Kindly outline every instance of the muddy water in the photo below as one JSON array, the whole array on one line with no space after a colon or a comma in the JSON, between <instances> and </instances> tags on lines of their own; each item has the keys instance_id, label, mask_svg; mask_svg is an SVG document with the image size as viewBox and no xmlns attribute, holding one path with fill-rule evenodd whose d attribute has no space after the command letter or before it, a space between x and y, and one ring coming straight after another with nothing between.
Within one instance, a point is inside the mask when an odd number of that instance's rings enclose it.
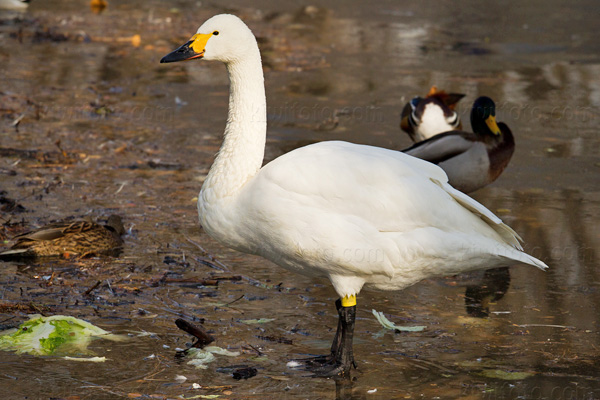
<instances>
[{"instance_id":1,"label":"muddy water","mask_svg":"<svg viewBox=\"0 0 600 400\"><path fill-rule=\"evenodd\" d=\"M3 398L172 398L214 395L232 399L437 398L591 399L600 397L599 337L600 283L598 264L600 197L600 162L597 130L600 101L600 48L596 39L595 0L567 6L558 1L519 3L385 1L340 3L315 2L312 8L300 10L294 1L229 1L226 7L185 0L112 2L102 14L91 13L86 1L35 1L26 13L0 12L0 147L38 153L6 152L0 159L0 188L27 210L2 213L3 237L65 217L122 215L128 232L120 258L0 263L0 323L3 328L22 322L31 311L78 316L113 332L132 335L126 343L95 341L92 349L109 360L97 365L2 353L0 357L0 392ZM221 140L227 105L227 79L223 65L200 62L161 66L158 59L190 36L203 20L224 10L243 16L259 38L265 66L269 113L268 160L305 143L337 139L401 149L410 143L398 127L400 109L409 98L426 93L431 85L467 95L458 108L468 128L469 103L483 93L497 101L499 118L514 131L518 147L510 165L497 182L473 195L523 235L526 249L552 266L547 273L522 266L511 267L509 288L506 273L486 282L482 275L423 282L400 293L361 293L355 347L359 367L351 383L312 379L285 366L291 358L325 352L335 329L334 292L326 282L288 274L266 261L231 251L212 241L198 226L194 199ZM216 345L242 353L236 358L221 356L205 370L198 370L173 357L176 349L192 341L172 323L179 317L198 320L217 337ZM506 293L489 305L489 317L476 319L465 309L465 291L484 283ZM427 326L422 333L383 332L370 310L382 311L397 324ZM243 364L257 368L258 376L239 382L217 368ZM202 285L202 278L230 278L216 285ZM275 318L268 323L247 323L260 318ZM174 379L179 374L188 378L182 383Z\"/></svg>"}]
</instances>

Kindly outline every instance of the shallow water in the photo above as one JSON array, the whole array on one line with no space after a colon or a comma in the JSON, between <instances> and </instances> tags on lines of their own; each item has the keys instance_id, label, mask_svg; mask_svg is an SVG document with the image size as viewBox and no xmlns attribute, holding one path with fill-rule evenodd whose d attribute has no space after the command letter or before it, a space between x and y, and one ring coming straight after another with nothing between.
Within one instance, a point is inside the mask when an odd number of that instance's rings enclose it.
<instances>
[{"instance_id":1,"label":"shallow water","mask_svg":"<svg viewBox=\"0 0 600 400\"><path fill-rule=\"evenodd\" d=\"M520 3L383 1L342 3L316 2L309 10L285 1L229 1L226 7L185 0L112 2L102 14L92 14L85 1L34 1L27 13L0 11L0 149L37 150L45 156L4 152L0 160L0 189L28 210L2 213L3 237L67 216L122 214L128 232L120 258L0 264L0 326L14 325L36 310L80 317L115 333L132 334L126 343L95 341L92 349L110 360L98 365L4 353L0 354L0 392L3 398L172 398L214 394L230 399L439 398L591 399L600 397L600 276L598 259L600 199L600 154L597 128L600 99L600 46L597 41L596 1L588 0L567 6L558 1ZM482 275L426 281L399 293L362 292L359 300L355 347L358 368L351 383L309 378L285 366L289 359L326 352L335 330L334 292L326 282L289 274L268 262L223 248L199 229L194 200L219 145L226 115L228 86L224 67L215 63L193 62L162 66L157 60L188 38L208 16L226 11L240 15L258 35L265 65L270 124L266 160L313 141L340 139L398 149L409 146L409 138L398 129L400 110L411 97L425 94L431 85L467 95L458 107L467 128L470 104L478 95L490 95L498 104L498 119L510 125L518 147L508 168L496 182L472 195L511 225L524 238L526 250L551 265L547 273L523 266L510 268L510 286L502 298L490 304L488 318L473 318L465 309L465 288L482 284ZM175 350L192 340L174 325L175 318L203 319L219 346L242 353L236 358L221 356L205 370L196 369L175 358ZM427 326L423 332L384 333L370 311L382 311L397 324ZM258 369L258 376L238 382L217 367L244 364ZM206 277L236 277L242 280L221 280L217 286L199 284ZM248 324L246 320L274 318L270 323ZM183 384L174 380L178 374L188 378ZM12 123L23 115L17 130ZM136 336L142 330L154 335Z\"/></svg>"}]
</instances>

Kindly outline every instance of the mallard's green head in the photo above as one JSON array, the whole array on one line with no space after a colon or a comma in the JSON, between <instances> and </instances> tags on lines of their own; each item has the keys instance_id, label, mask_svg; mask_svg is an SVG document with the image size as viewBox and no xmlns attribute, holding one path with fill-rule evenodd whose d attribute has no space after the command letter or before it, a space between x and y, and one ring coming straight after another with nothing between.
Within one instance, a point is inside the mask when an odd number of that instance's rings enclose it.
<instances>
[{"instance_id":1,"label":"mallard's green head","mask_svg":"<svg viewBox=\"0 0 600 400\"><path fill-rule=\"evenodd\" d=\"M488 97L482 96L475 100L471 113L471 123L473 131L477 134L486 134L501 135L501 131L496 122L496 114L495 103Z\"/></svg>"}]
</instances>

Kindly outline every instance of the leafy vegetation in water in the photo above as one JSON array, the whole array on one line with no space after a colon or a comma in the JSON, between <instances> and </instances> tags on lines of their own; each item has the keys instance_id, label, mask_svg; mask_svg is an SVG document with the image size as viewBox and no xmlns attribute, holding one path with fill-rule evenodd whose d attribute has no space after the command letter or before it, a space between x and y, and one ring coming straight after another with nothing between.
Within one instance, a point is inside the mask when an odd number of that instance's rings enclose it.
<instances>
[{"instance_id":1,"label":"leafy vegetation in water","mask_svg":"<svg viewBox=\"0 0 600 400\"><path fill-rule=\"evenodd\" d=\"M112 340L122 340L121 336L114 335L83 320L74 317L59 315L44 317L40 315L32 315L30 319L22 324L17 329L13 329L0 333L0 350L14 351L19 354L25 353L33 355L74 355L89 354L87 347L96 336Z\"/></svg>"},{"instance_id":2,"label":"leafy vegetation in water","mask_svg":"<svg viewBox=\"0 0 600 400\"><path fill-rule=\"evenodd\" d=\"M200 369L207 369L207 364L215 360L214 354L235 357L241 354L238 352L232 352L228 350L215 346L207 346L202 349L198 348L191 348L186 350L186 357L190 360L186 363Z\"/></svg>"},{"instance_id":3,"label":"leafy vegetation in water","mask_svg":"<svg viewBox=\"0 0 600 400\"><path fill-rule=\"evenodd\" d=\"M373 308L372 313L380 324L385 328L388 329L400 331L416 332L423 331L427 326L415 326L409 327L396 325L390 321L384 316L383 312L377 312Z\"/></svg>"}]
</instances>

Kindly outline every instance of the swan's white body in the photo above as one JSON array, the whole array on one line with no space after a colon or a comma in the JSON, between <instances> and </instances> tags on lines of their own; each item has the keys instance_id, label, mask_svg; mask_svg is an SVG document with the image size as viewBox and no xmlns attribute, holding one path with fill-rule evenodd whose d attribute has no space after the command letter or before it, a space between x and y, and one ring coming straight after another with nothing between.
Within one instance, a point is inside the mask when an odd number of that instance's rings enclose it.
<instances>
[{"instance_id":1,"label":"swan's white body","mask_svg":"<svg viewBox=\"0 0 600 400\"><path fill-rule=\"evenodd\" d=\"M546 269L543 262L521 251L518 235L482 205L448 185L446 174L439 167L396 151L344 142L324 142L297 149L278 158L261 168L266 138L266 103L260 54L254 36L244 23L235 16L219 15L210 19L199 28L198 34L215 34L207 40L203 57L226 62L230 78L229 116L222 146L201 189L198 202L200 221L205 231L224 245L243 252L262 256L289 270L309 275L329 278L340 297L356 295L364 285L385 290L399 290L428 277L448 275L465 271L511 265L520 262Z\"/></svg>"},{"instance_id":2,"label":"swan's white body","mask_svg":"<svg viewBox=\"0 0 600 400\"><path fill-rule=\"evenodd\" d=\"M19 10L23 10L27 9L28 5L28 1L18 0L0 0L0 9Z\"/></svg>"}]
</instances>

